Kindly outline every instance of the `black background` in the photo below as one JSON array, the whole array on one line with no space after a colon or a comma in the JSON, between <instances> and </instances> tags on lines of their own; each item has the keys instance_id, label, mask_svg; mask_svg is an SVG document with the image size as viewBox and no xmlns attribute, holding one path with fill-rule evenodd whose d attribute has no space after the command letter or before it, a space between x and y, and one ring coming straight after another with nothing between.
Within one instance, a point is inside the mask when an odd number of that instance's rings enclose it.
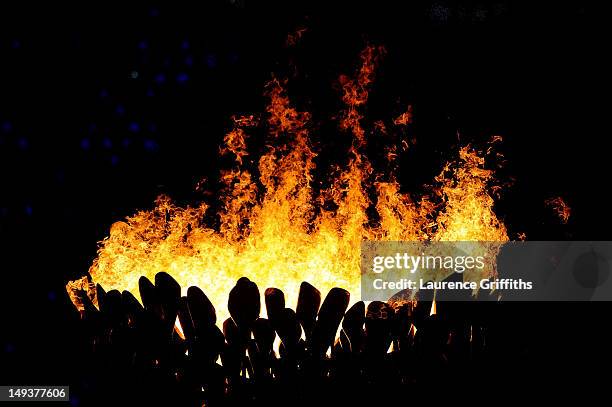
<instances>
[{"instance_id":1,"label":"black background","mask_svg":"<svg viewBox=\"0 0 612 407\"><path fill-rule=\"evenodd\" d=\"M79 375L78 335L73 327L77 317L64 292L65 281L84 275L96 254L96 242L104 238L112 222L150 206L158 193L167 193L182 203L203 198L193 191L198 179L215 179L221 164L216 152L233 114L261 112L266 104L262 88L273 72L292 77L288 92L299 109L312 111L317 140L334 145L337 134L326 122L341 108L337 81L339 74L352 74L358 65L358 53L368 43L384 45L387 51L371 94L366 123L397 116L409 102L414 105L416 145L402 158L401 179L404 190L417 191L437 174L445 161L453 156L459 141L481 144L494 134L505 138L499 149L508 162L499 175L502 181L516 180L500 199L496 212L506 222L512 239L521 231L531 240L609 240L610 221L607 211L608 154L605 128L600 126L604 38L598 9L587 3L526 3L465 1L361 2L262 2L239 0L202 2L198 5L44 5L0 6L0 264L1 294L0 363L4 384L74 383L87 380ZM517 308L512 323L519 325L523 313L535 314L543 330L524 335L562 360L572 355L590 368L607 354L602 336L608 308L605 304L539 304ZM569 224L561 225L543 201L561 195L573 209ZM287 35L300 27L308 28L298 46L286 48Z\"/></svg>"}]
</instances>

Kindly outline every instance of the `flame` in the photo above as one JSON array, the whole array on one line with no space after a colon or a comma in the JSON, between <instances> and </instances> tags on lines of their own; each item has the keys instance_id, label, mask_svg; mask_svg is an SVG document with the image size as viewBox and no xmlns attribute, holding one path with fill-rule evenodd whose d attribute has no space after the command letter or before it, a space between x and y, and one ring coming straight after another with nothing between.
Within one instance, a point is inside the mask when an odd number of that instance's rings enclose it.
<instances>
[{"instance_id":1,"label":"flame","mask_svg":"<svg viewBox=\"0 0 612 407\"><path fill-rule=\"evenodd\" d=\"M98 302L98 298L95 283L85 275L79 279L70 281L66 284L66 290L71 301L77 310L82 311L86 310L83 301L83 295L87 297L90 302L97 308L99 307Z\"/></svg>"},{"instance_id":2,"label":"flame","mask_svg":"<svg viewBox=\"0 0 612 407\"><path fill-rule=\"evenodd\" d=\"M571 209L567 203L565 202L563 198L559 196L560 197L556 197L550 198L545 200L545 205L553 210L559 219L563 224L567 224L569 220L571 213Z\"/></svg>"},{"instance_id":3,"label":"flame","mask_svg":"<svg viewBox=\"0 0 612 407\"><path fill-rule=\"evenodd\" d=\"M175 321L174 330L177 334L182 340L185 340L185 337L182 326L178 317L178 315Z\"/></svg>"},{"instance_id":4,"label":"flame","mask_svg":"<svg viewBox=\"0 0 612 407\"><path fill-rule=\"evenodd\" d=\"M210 219L211 209L206 203L185 207L177 206L168 196L160 196L152 210L144 210L112 225L109 236L100 243L98 254L89 271L92 278L107 289L128 290L137 295L139 277L143 275L152 280L157 272L166 271L174 277L184 290L193 285L201 287L218 309L218 320L222 321L229 316L222 307L237 279L245 275L261 288L276 287L284 291L289 306L296 303L300 282L308 281L324 293L334 287L342 287L352 292L354 301L360 291L360 242L365 239L390 240L445 240L508 241L506 228L493 211L493 171L486 169L484 157L488 152L481 152L468 145L460 148L458 157L446 164L434 181L433 192L417 199L401 191L396 176L398 151L388 154L389 166L384 172L376 171L364 153L368 133L363 125L364 109L376 67L384 53L384 48L369 46L361 54L361 65L354 78L341 76L343 109L339 116L339 137L352 137L347 161L332 169L332 178L317 189L314 177L316 153L311 138L311 114L295 109L286 93L286 80L274 78L265 86L269 104L261 120L253 116L234 117L234 127L226 136L220 153L233 159L233 167L221 172L222 191L219 198L218 225L213 227L204 219ZM266 147L259 157L252 156L248 149L249 137L254 128L267 129ZM409 125L413 114L411 108L396 120L396 124Z\"/></svg>"},{"instance_id":5,"label":"flame","mask_svg":"<svg viewBox=\"0 0 612 407\"><path fill-rule=\"evenodd\" d=\"M409 105L406 111L401 114L396 118L395 118L393 122L395 125L402 126L406 126L412 123L413 119L413 110L412 105Z\"/></svg>"}]
</instances>

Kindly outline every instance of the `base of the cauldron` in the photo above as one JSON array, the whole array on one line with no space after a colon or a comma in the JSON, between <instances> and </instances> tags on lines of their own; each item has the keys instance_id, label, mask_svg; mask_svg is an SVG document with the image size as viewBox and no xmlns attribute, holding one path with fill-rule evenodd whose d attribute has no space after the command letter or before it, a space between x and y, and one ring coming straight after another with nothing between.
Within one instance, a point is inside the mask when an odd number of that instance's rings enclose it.
<instances>
[{"instance_id":1,"label":"base of the cauldron","mask_svg":"<svg viewBox=\"0 0 612 407\"><path fill-rule=\"evenodd\" d=\"M430 304L424 303L411 314L417 328L416 335L385 331L383 321L367 319L364 308L359 311L363 317L359 326L365 326L362 346L356 346L356 333L351 331L352 309L345 313L339 342L335 343L331 352L312 353L317 341L305 342L303 351L283 351L267 359L262 357L261 328L250 330L243 348L231 348L240 340L240 328L228 320L224 325L225 344L219 360L198 359L213 342L200 343L206 331L196 334L186 326L186 341L174 336L165 345L141 336L135 342L125 341L119 336L107 343L89 332L82 337L80 359L72 391L83 405L106 405L120 403L142 405L307 405L440 403L445 402L485 404L499 399L529 402L534 396L551 401L598 389L597 363L605 364L606 354L596 356L604 344L595 335L608 304L582 303L438 303L438 315L429 315ZM285 338L289 337L282 322L274 317L275 292L265 291L269 320ZM326 299L319 311L318 320L326 320L326 312L338 305L338 298ZM376 348L381 334L389 334L394 345L388 350ZM249 296L249 285L241 287L239 282L236 294L242 305ZM80 332L92 328L87 317L77 322ZM242 356L233 360L230 354L237 349ZM145 310L152 307L144 298ZM193 299L192 310L198 309ZM160 359L151 359L155 353ZM119 330L110 334L121 335Z\"/></svg>"}]
</instances>

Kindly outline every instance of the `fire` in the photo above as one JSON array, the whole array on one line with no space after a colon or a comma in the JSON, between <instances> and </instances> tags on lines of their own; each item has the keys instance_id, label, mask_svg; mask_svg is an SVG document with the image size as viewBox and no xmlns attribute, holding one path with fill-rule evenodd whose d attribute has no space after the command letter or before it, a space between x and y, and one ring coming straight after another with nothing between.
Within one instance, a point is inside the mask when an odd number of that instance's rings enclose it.
<instances>
[{"instance_id":1,"label":"fire","mask_svg":"<svg viewBox=\"0 0 612 407\"><path fill-rule=\"evenodd\" d=\"M217 226L208 225L211 208L205 203L184 207L176 205L169 197L159 196L152 210L144 210L112 225L109 236L100 243L98 255L89 270L92 279L107 289L128 290L138 296L138 277L145 276L152 280L157 272L166 271L174 277L185 291L191 285L199 286L216 306L219 322L228 317L228 312L222 307L237 279L244 276L257 283L261 291L270 286L283 290L289 305L296 304L300 282L307 281L325 293L333 287L343 287L356 296L360 291L360 242L365 239L391 240L446 241L451 240L508 241L506 227L494 214L493 171L485 168L485 153L466 145L460 148L458 157L446 164L434 183L433 191L417 199L401 191L396 176L398 151L393 148L386 152L390 169L378 173L364 152L369 133L363 126L364 109L375 74L375 69L384 53L383 48L369 46L361 53L361 65L354 78L341 77L343 110L339 116L339 137L352 137L347 161L332 169L332 179L315 189L316 152L311 137L311 114L294 108L286 92L286 81L274 78L267 84L266 93L269 103L264 116L234 117L234 129L226 135L220 153L233 159L233 167L221 173L222 190ZM264 127L267 131L266 150L255 158L248 149L251 130ZM407 126L412 120L412 107L386 126Z\"/></svg>"},{"instance_id":2,"label":"fire","mask_svg":"<svg viewBox=\"0 0 612 407\"><path fill-rule=\"evenodd\" d=\"M79 311L85 311L85 306L82 299L78 294L78 292L84 292L87 297L92 304L96 307L98 307L98 300L96 288L95 284L87 278L87 276L82 277L82 278L67 282L66 288L71 300L75 306Z\"/></svg>"},{"instance_id":3,"label":"fire","mask_svg":"<svg viewBox=\"0 0 612 407\"><path fill-rule=\"evenodd\" d=\"M563 224L567 224L569 220L571 214L571 210L570 206L566 203L562 197L554 197L545 200L545 205L553 210L559 219Z\"/></svg>"},{"instance_id":4,"label":"fire","mask_svg":"<svg viewBox=\"0 0 612 407\"><path fill-rule=\"evenodd\" d=\"M401 125L406 126L412 123L413 117L413 112L412 114L413 109L411 105L409 105L406 112L404 112L395 119L394 119L393 123L396 125Z\"/></svg>"},{"instance_id":5,"label":"fire","mask_svg":"<svg viewBox=\"0 0 612 407\"><path fill-rule=\"evenodd\" d=\"M178 315L175 321L174 330L177 333L181 339L185 340L185 337L182 326L178 317Z\"/></svg>"}]
</instances>

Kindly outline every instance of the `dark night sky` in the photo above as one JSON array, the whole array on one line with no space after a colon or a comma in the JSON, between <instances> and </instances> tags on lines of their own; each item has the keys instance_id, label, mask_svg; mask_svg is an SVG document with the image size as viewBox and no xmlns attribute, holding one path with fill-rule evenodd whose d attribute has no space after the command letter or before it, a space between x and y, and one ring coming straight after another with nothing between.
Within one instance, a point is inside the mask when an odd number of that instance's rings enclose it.
<instances>
[{"instance_id":1,"label":"dark night sky","mask_svg":"<svg viewBox=\"0 0 612 407\"><path fill-rule=\"evenodd\" d=\"M86 5L0 6L0 268L4 327L0 329L0 365L15 366L14 377L48 377L73 342L63 284L86 271L111 223L151 204L161 191L185 202L199 198L192 192L197 181L204 176L214 178L218 170L217 148L233 114L263 111L263 85L273 71L286 75L298 69L288 91L298 107L313 111L315 121L326 121L340 105L335 83L340 73L352 73L364 43L383 44L387 50L368 108L371 117L390 119L408 103L415 105L415 134L419 144L402 163L401 176L404 187L412 190L431 180L457 144L457 131L463 140L481 143L496 133L505 137L501 149L509 163L499 176L517 179L497 207L512 233L525 231L530 239L609 239L609 219L600 219L608 162L604 131L597 125L600 63L603 52L602 26L595 22L598 11L589 5L462 1L371 2L335 2L335 6L312 2L264 2L236 0L203 2L198 6ZM574 209L570 224L561 228L542 203L546 197L562 195ZM291 50L283 46L288 33L302 26L309 28L301 43ZM41 368L39 358L51 350L56 354ZM331 133L321 131L322 141Z\"/></svg>"}]
</instances>

